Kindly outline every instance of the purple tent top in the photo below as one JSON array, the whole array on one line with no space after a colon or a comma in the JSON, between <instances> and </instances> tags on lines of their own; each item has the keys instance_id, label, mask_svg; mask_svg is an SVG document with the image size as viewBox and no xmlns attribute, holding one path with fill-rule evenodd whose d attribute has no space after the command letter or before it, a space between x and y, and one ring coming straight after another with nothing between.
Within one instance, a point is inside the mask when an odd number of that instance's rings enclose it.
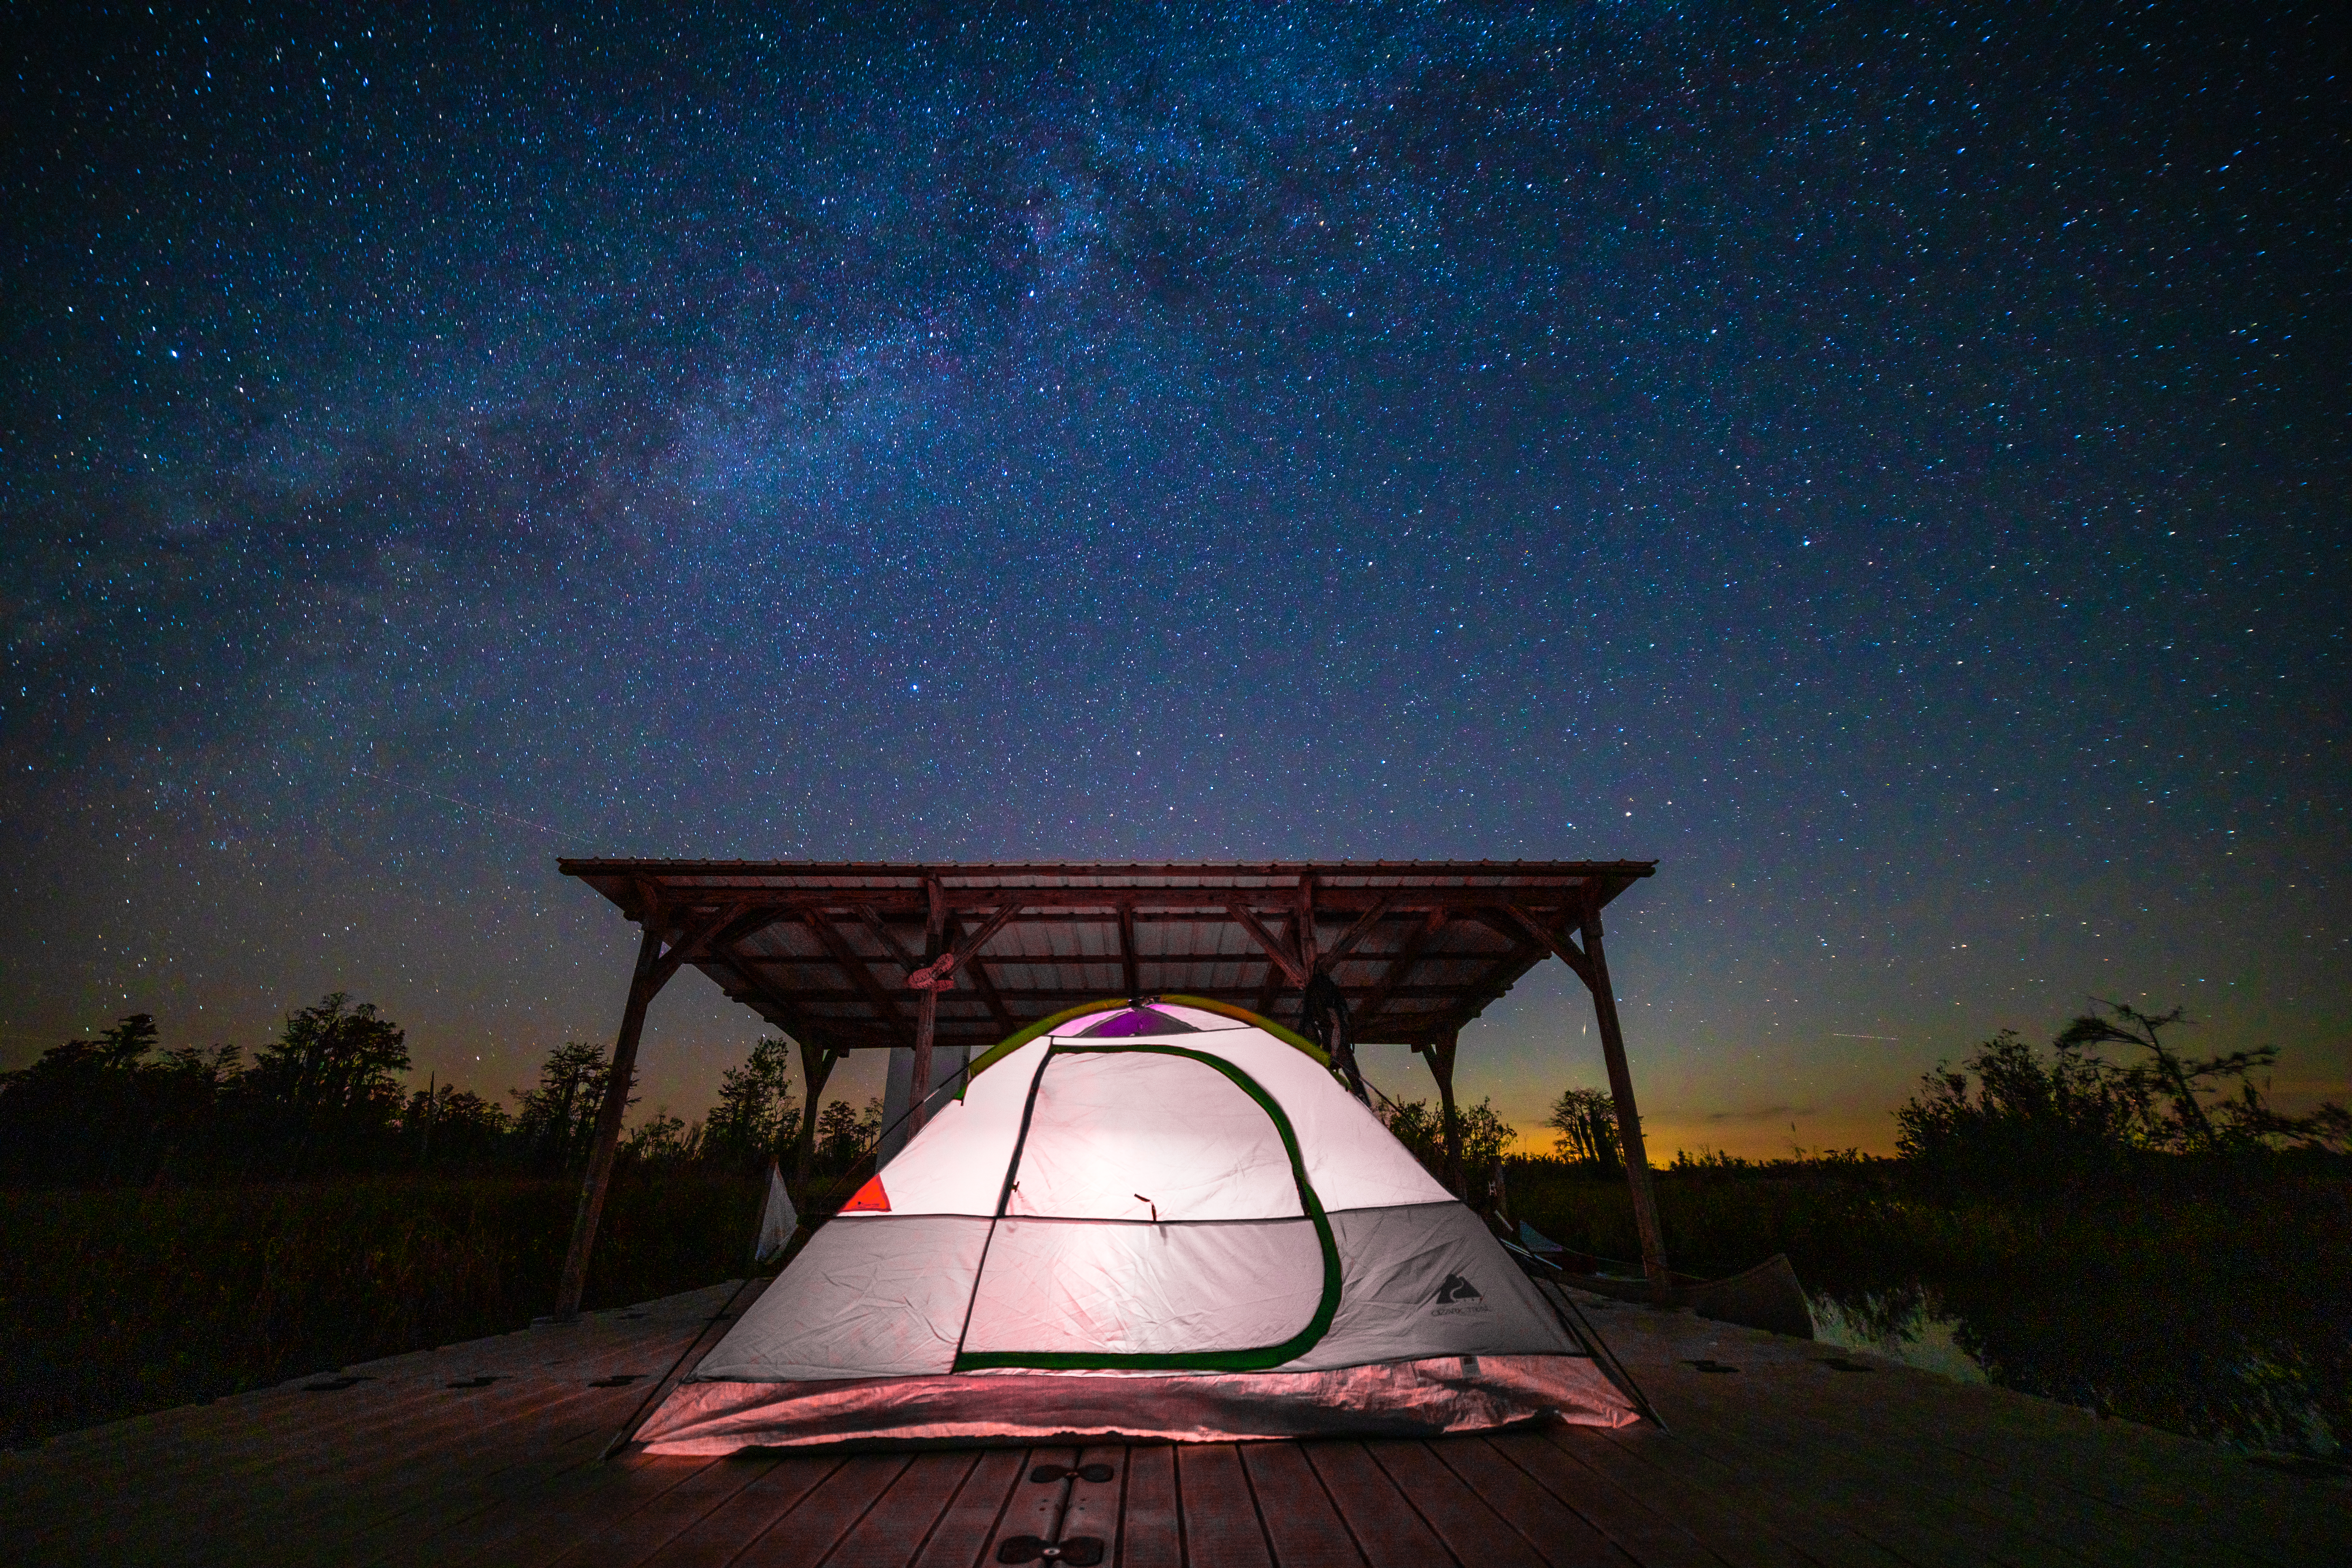
<instances>
[{"instance_id":1,"label":"purple tent top","mask_svg":"<svg viewBox=\"0 0 2352 1568\"><path fill-rule=\"evenodd\" d=\"M1080 1037L1127 1037L1198 1032L1194 1026L1148 1006L1137 1005L1106 1018L1083 1031Z\"/></svg>"}]
</instances>

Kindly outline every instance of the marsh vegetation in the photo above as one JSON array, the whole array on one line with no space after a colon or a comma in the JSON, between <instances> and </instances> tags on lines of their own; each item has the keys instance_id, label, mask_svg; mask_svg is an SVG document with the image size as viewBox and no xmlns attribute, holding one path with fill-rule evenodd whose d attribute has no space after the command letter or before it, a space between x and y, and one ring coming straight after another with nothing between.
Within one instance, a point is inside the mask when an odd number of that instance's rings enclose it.
<instances>
[{"instance_id":1,"label":"marsh vegetation","mask_svg":"<svg viewBox=\"0 0 2352 1568\"><path fill-rule=\"evenodd\" d=\"M2007 1034L1928 1078L1897 1114L1898 1157L1816 1152L1765 1161L1682 1155L1655 1182L1673 1262L1694 1274L1728 1274L1785 1251L1822 1310L1861 1338L1943 1335L1996 1383L2102 1411L2255 1448L2330 1457L2352 1422L2352 1163L2340 1108L2290 1118L2269 1107L2256 1081L2271 1052L2184 1058L2170 1047L2178 1016L2102 1008L2040 1050ZM96 1040L68 1042L0 1084L0 1442L15 1446L91 1422L250 1388L380 1355L523 1327L550 1307L593 1108L606 1083L603 1052L576 1043L551 1051L536 1080L497 1100L437 1083L404 1089L408 1059L398 1027L345 996L298 1011L250 1065L233 1050L163 1049L150 1020L133 1016ZM796 1139L809 1139L804 1212L855 1178L879 1112L835 1100L811 1118L793 1093L782 1041L763 1041L722 1078L712 1113L694 1123L656 1111L639 1117L620 1163L588 1286L591 1309L693 1289L742 1271L770 1159L793 1168ZM1462 1166L1474 1194L1500 1168L1511 1214L1581 1252L1630 1259L1639 1251L1605 1095L1570 1089L1557 1106L1554 1158L1507 1158L1512 1130L1484 1102L1459 1114ZM1392 1129L1435 1172L1444 1168L1443 1117L1411 1101L1382 1108Z\"/></svg>"}]
</instances>

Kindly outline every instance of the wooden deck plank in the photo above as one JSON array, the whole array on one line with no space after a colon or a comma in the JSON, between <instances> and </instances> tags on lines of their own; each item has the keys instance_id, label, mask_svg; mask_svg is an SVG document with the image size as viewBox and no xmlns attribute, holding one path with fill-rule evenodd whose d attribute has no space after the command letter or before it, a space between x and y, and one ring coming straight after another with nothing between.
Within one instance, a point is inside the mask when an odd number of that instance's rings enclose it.
<instances>
[{"instance_id":1,"label":"wooden deck plank","mask_svg":"<svg viewBox=\"0 0 2352 1568\"><path fill-rule=\"evenodd\" d=\"M1105 1542L1106 1562L1117 1549L1119 1534L1121 1500L1126 1479L1127 1451L1124 1445L1093 1445L1079 1450L1076 1459L1077 1466L1106 1465L1112 1468L1111 1479L1100 1483L1078 1479L1073 1486L1069 1509L1062 1525L1060 1540L1091 1537Z\"/></svg>"},{"instance_id":2,"label":"wooden deck plank","mask_svg":"<svg viewBox=\"0 0 2352 1568\"><path fill-rule=\"evenodd\" d=\"M1956 1537L1975 1534L1952 1509L1931 1496L1906 1500L1923 1504L1918 1513L1887 1506L1884 1497L1857 1487L1843 1473L1808 1464L1812 1456L1795 1457L1733 1441L1723 1431L1693 1417L1687 1408L1662 1406L1674 1426L1673 1446L1705 1458L1748 1495L1802 1500L1801 1509L1790 1505L1775 1511L1785 1531L1799 1511L1823 1522L1832 1521L1895 1560L1919 1568L1975 1568L1991 1560Z\"/></svg>"},{"instance_id":3,"label":"wooden deck plank","mask_svg":"<svg viewBox=\"0 0 2352 1568\"><path fill-rule=\"evenodd\" d=\"M1364 1568L1367 1560L1297 1442L1267 1442L1244 1445L1240 1450L1276 1561L1284 1568Z\"/></svg>"},{"instance_id":4,"label":"wooden deck plank","mask_svg":"<svg viewBox=\"0 0 2352 1568\"><path fill-rule=\"evenodd\" d=\"M910 1455L894 1453L852 1456L837 1470L745 1547L741 1559L744 1563L775 1564L782 1568L804 1568L822 1562L911 1463Z\"/></svg>"},{"instance_id":5,"label":"wooden deck plank","mask_svg":"<svg viewBox=\"0 0 2352 1568\"><path fill-rule=\"evenodd\" d=\"M1383 1439L1365 1443L1365 1449L1404 1493L1456 1560L1483 1568L1534 1568L1543 1561L1520 1535L1462 1483L1421 1441Z\"/></svg>"},{"instance_id":6,"label":"wooden deck plank","mask_svg":"<svg viewBox=\"0 0 2352 1568\"><path fill-rule=\"evenodd\" d=\"M1045 1447L1028 1450L1023 1468L1005 1508L996 1542L1023 1535L1049 1540L1064 1489L1059 1482L1037 1482L1031 1473L1041 1467L1063 1469L1073 1463L1078 1451L1075 1447Z\"/></svg>"},{"instance_id":7,"label":"wooden deck plank","mask_svg":"<svg viewBox=\"0 0 2352 1568\"><path fill-rule=\"evenodd\" d=\"M972 1450L919 1453L824 1561L827 1568L906 1568L945 1511L979 1458Z\"/></svg>"},{"instance_id":8,"label":"wooden deck plank","mask_svg":"<svg viewBox=\"0 0 2352 1568\"><path fill-rule=\"evenodd\" d=\"M165 1519L177 1515L194 1499L217 1502L240 1497L236 1482L248 1477L280 1485L289 1475L331 1468L334 1458L354 1437L433 1423L431 1414L415 1409L412 1398L352 1388L337 1394L313 1396L278 1393L247 1401L233 1418L205 1425L209 1436L182 1435L163 1454L150 1455L142 1443L127 1452L107 1454L105 1464L129 1468L145 1481L132 1500L112 1500L107 1513L124 1523L123 1508ZM76 1519L94 1501L85 1478L72 1466L46 1454L57 1471L42 1501L60 1518Z\"/></svg>"},{"instance_id":9,"label":"wooden deck plank","mask_svg":"<svg viewBox=\"0 0 2352 1568\"><path fill-rule=\"evenodd\" d=\"M1479 1438L1465 1437L1433 1441L1426 1446L1432 1453L1553 1568L1625 1568L1630 1556L1584 1518Z\"/></svg>"},{"instance_id":10,"label":"wooden deck plank","mask_svg":"<svg viewBox=\"0 0 2352 1568\"><path fill-rule=\"evenodd\" d=\"M1118 1562L1120 1568L1183 1568L1184 1552L1174 1446L1152 1445L1129 1448Z\"/></svg>"},{"instance_id":11,"label":"wooden deck plank","mask_svg":"<svg viewBox=\"0 0 2352 1568\"><path fill-rule=\"evenodd\" d=\"M1560 1427L1525 1435L1589 1480L1592 1489L1607 1489L1632 1508L1654 1515L1698 1542L1706 1552L1735 1568L1804 1568L1816 1561L1780 1536L1764 1519L1629 1455L1591 1427Z\"/></svg>"},{"instance_id":12,"label":"wooden deck plank","mask_svg":"<svg viewBox=\"0 0 2352 1568\"><path fill-rule=\"evenodd\" d=\"M648 1559L648 1564L665 1568L721 1568L734 1562L746 1547L839 1472L845 1461L832 1455L787 1454L767 1471L685 1528Z\"/></svg>"},{"instance_id":13,"label":"wooden deck plank","mask_svg":"<svg viewBox=\"0 0 2352 1568\"><path fill-rule=\"evenodd\" d=\"M1532 1431L1499 1433L1485 1440L1496 1464L1514 1466L1532 1482L1570 1509L1645 1568L1724 1568L1724 1559L1703 1545L1693 1534L1625 1493Z\"/></svg>"},{"instance_id":14,"label":"wooden deck plank","mask_svg":"<svg viewBox=\"0 0 2352 1568\"><path fill-rule=\"evenodd\" d=\"M355 1539L345 1552L334 1552L330 1560L358 1568L408 1568L474 1558L506 1542L529 1540L539 1531L541 1515L564 1510L602 1489L597 1479L583 1473L584 1468L509 1476L500 1483L454 1493L448 1512L435 1510L415 1520L386 1523ZM289 1566L319 1562L321 1536L299 1528L291 1529L281 1551L262 1561Z\"/></svg>"},{"instance_id":15,"label":"wooden deck plank","mask_svg":"<svg viewBox=\"0 0 2352 1568\"><path fill-rule=\"evenodd\" d=\"M1449 1560L1451 1555L1425 1521L1360 1442L1339 1438L1302 1442L1300 1451L1327 1489L1337 1510L1372 1568L1404 1568Z\"/></svg>"},{"instance_id":16,"label":"wooden deck plank","mask_svg":"<svg viewBox=\"0 0 2352 1568\"><path fill-rule=\"evenodd\" d=\"M289 1518L313 1521L362 1496L368 1478L401 1472L429 1473L436 1455L452 1458L478 1447L484 1436L537 1417L549 1400L511 1406L506 1417L477 1426L447 1423L438 1412L412 1405L405 1418L385 1412L383 1420L337 1430L333 1437L307 1427L282 1436L285 1447L274 1456L264 1447L240 1462L223 1466L210 1484L169 1489L153 1497L132 1496L95 1521L85 1521L79 1540L84 1549L103 1554L134 1540L151 1558L173 1537L193 1527L201 1527L211 1552L242 1538L257 1537L253 1550L267 1556ZM593 1405L593 1391L580 1390L572 1397Z\"/></svg>"},{"instance_id":17,"label":"wooden deck plank","mask_svg":"<svg viewBox=\"0 0 2352 1568\"><path fill-rule=\"evenodd\" d=\"M1176 1452L1186 1568L1272 1568L1271 1550L1236 1447L1234 1444L1186 1444Z\"/></svg>"},{"instance_id":18,"label":"wooden deck plank","mask_svg":"<svg viewBox=\"0 0 2352 1568\"><path fill-rule=\"evenodd\" d=\"M2063 1538L2020 1521L2017 1500L1980 1488L1962 1471L1927 1472L1915 1464L1890 1464L1822 1426L1766 1415L1748 1389L1735 1394L1685 1388L1674 1396L1708 1414L1685 1435L1688 1440L1730 1460L1790 1481L1802 1479L1855 1529L1923 1567L1971 1564L2089 1563L2116 1560L2111 1542Z\"/></svg>"},{"instance_id":19,"label":"wooden deck plank","mask_svg":"<svg viewBox=\"0 0 2352 1568\"><path fill-rule=\"evenodd\" d=\"M213 1527L216 1539L252 1554L253 1563L274 1561L280 1552L299 1562L287 1537L287 1521L300 1521L301 1551L355 1546L373 1535L412 1537L420 1528L404 1517L426 1511L431 1517L420 1527L428 1534L462 1515L463 1483L478 1478L483 1506L530 1484L527 1477L558 1455L578 1464L593 1456L595 1436L612 1418L612 1398L602 1391L580 1391L564 1398L541 1402L501 1422L480 1426L451 1420L370 1461L326 1470L273 1494L268 1508Z\"/></svg>"},{"instance_id":20,"label":"wooden deck plank","mask_svg":"<svg viewBox=\"0 0 2352 1568\"><path fill-rule=\"evenodd\" d=\"M1867 1436L1873 1448L1903 1451L1938 1473L1958 1471L2134 1548L2145 1562L2301 1562L2315 1547L2352 1561L2352 1510L2311 1509L2306 1489L2221 1450L2147 1429L2045 1405L2030 1412L2039 1419L2026 1434L2003 1418L2011 1397L1970 1397L1979 1393L1893 1369L1862 1377L1822 1370L1822 1380L1836 1379L1837 1400L1774 1397L1774 1410ZM2144 1479L2128 1490L2115 1487L2115 1476L2137 1470Z\"/></svg>"},{"instance_id":21,"label":"wooden deck plank","mask_svg":"<svg viewBox=\"0 0 2352 1568\"><path fill-rule=\"evenodd\" d=\"M1807 1507L1808 1494L1761 1484L1692 1447L1678 1434L1646 1426L1602 1432L1602 1440L1641 1468L1627 1478L1630 1487L1654 1483L1653 1477L1672 1478L1688 1499L1704 1500L1702 1504L1724 1507L1759 1521L1808 1559L1827 1568L1903 1568L1904 1560L1820 1510Z\"/></svg>"},{"instance_id":22,"label":"wooden deck plank","mask_svg":"<svg viewBox=\"0 0 2352 1568\"><path fill-rule=\"evenodd\" d=\"M1956 1436L1964 1442L1971 1422L1947 1410L1932 1432L1888 1418L1870 1402L1852 1397L1829 1402L1801 1387L1769 1387L1769 1400L1717 1401L1713 1418L1718 1429L1753 1436L1763 1445L1796 1445L1826 1456L1826 1462L1859 1477L1896 1477L1898 1490L1915 1488L1929 1476L1937 1491L1955 1504L2091 1560L2176 1564L2252 1564L2261 1561L2188 1516L2164 1522L2051 1484L2047 1476L2018 1465L2002 1446L1977 1438L1987 1456L1957 1465Z\"/></svg>"},{"instance_id":23,"label":"wooden deck plank","mask_svg":"<svg viewBox=\"0 0 2352 1568\"><path fill-rule=\"evenodd\" d=\"M2252 1568L2352 1561L2352 1489L2263 1471L2219 1448L2120 1422L2102 1422L2000 1390L1955 1385L1886 1362L1869 1375L1829 1371L1817 1346L1633 1307L1608 1322L1613 1343L1675 1426L1565 1428L1369 1445L1343 1440L1044 1451L1062 1463L1110 1463L1112 1481L1071 1483L1063 1536L1100 1535L1114 1563L1146 1568L1388 1568L1444 1562L1643 1564L1643 1568L1886 1568L1980 1562ZM589 1388L597 1373L666 1366L721 1299L703 1292L636 1321L586 1321L370 1363L370 1382L316 1396L279 1388L64 1437L30 1453L0 1455L0 1534L12 1562L343 1565L498 1564L499 1568L715 1568L730 1563L982 1568L1007 1534L1048 1532L1064 1482L1025 1483L1033 1455L1020 1448L698 1459L633 1455L608 1466L594 1458L646 1387ZM1736 1377L1696 1374L1685 1363L1702 1354L1741 1367ZM504 1379L477 1391L443 1386L476 1371Z\"/></svg>"},{"instance_id":24,"label":"wooden deck plank","mask_svg":"<svg viewBox=\"0 0 2352 1568\"><path fill-rule=\"evenodd\" d=\"M1007 1532L997 1528L1025 1471L1026 1453L1020 1449L982 1449L975 1464L916 1560L916 1568L971 1568L992 1558L994 1543Z\"/></svg>"},{"instance_id":25,"label":"wooden deck plank","mask_svg":"<svg viewBox=\"0 0 2352 1568\"><path fill-rule=\"evenodd\" d=\"M487 1506L473 1508L444 1528L412 1531L388 1531L370 1540L376 1554L362 1559L372 1568L408 1568L409 1564L452 1568L471 1563L505 1564L518 1559L536 1563L580 1539L572 1521L585 1514L600 1521L645 1504L682 1479L677 1470L644 1466L592 1467L593 1449L578 1463L560 1469L541 1462L512 1479L523 1484L502 1489Z\"/></svg>"},{"instance_id":26,"label":"wooden deck plank","mask_svg":"<svg viewBox=\"0 0 2352 1568\"><path fill-rule=\"evenodd\" d=\"M714 1458L701 1465L693 1473L633 1511L589 1533L551 1562L553 1568L634 1568L649 1559L696 1521L761 1478L778 1462L773 1457ZM668 1459L672 1465L692 1462Z\"/></svg>"},{"instance_id":27,"label":"wooden deck plank","mask_svg":"<svg viewBox=\"0 0 2352 1568\"><path fill-rule=\"evenodd\" d=\"M387 1398L404 1398L421 1384L436 1388L457 1374L471 1376L486 1370L500 1373L501 1381L479 1391L451 1391L511 1396L518 1383L573 1380L545 1378L540 1363L551 1343L541 1331L527 1331L438 1351L419 1352L341 1369L367 1378L352 1387L327 1394L305 1394L302 1384L338 1375L327 1371L264 1389L58 1436L38 1449L39 1458L67 1458L95 1442L105 1445L109 1463L131 1467L146 1479L142 1496L185 1479L215 1490L225 1464L259 1449L281 1458L289 1452L307 1453L329 1442L334 1430L372 1417ZM625 1333L603 1332L569 1349L578 1356L609 1360L640 1359L675 1337L675 1322L661 1319L650 1329ZM595 1372L580 1371L578 1384L614 1369L600 1364ZM67 1474L57 1482L65 1490L84 1490ZM530 1363L520 1377L518 1362Z\"/></svg>"},{"instance_id":28,"label":"wooden deck plank","mask_svg":"<svg viewBox=\"0 0 2352 1568\"><path fill-rule=\"evenodd\" d=\"M2352 1510L2342 1506L2340 1491L2269 1471L2195 1439L2122 1421L2104 1420L2012 1391L1953 1382L1865 1354L1880 1370L1874 1374L1820 1373L1837 1391L1832 1405L1832 1420L1856 1404L1882 1404L1944 1450L1930 1465L1939 1472L1972 1469L2011 1456L2021 1461L2024 1488L2043 1497L2064 1489L2141 1514L2152 1529L2278 1563L2352 1561ZM1742 1367L1811 1363L1823 1347L1638 1307L1612 1312L1605 1326L1613 1347L1643 1380L1680 1373L1678 1358L1710 1353Z\"/></svg>"},{"instance_id":29,"label":"wooden deck plank","mask_svg":"<svg viewBox=\"0 0 2352 1568\"><path fill-rule=\"evenodd\" d=\"M404 1475L383 1493L337 1507L333 1522L321 1521L299 1531L299 1549L287 1553L289 1563L302 1561L300 1550L315 1551L352 1538L340 1554L352 1563L438 1561L436 1554L456 1554L459 1539L498 1538L502 1528L493 1515L523 1515L577 1488L593 1488L596 1479L587 1470L600 1449L610 1413L583 1405L534 1422L502 1447L457 1450Z\"/></svg>"},{"instance_id":30,"label":"wooden deck plank","mask_svg":"<svg viewBox=\"0 0 2352 1568\"><path fill-rule=\"evenodd\" d=\"M579 1489L570 1506L561 1510L535 1510L535 1528L480 1547L467 1557L439 1556L453 1568L479 1563L486 1568L541 1568L572 1559L577 1551L625 1530L629 1521L674 1500L681 1489L689 1489L719 1469L720 1484L731 1491L733 1480L717 1458L653 1459L635 1455L602 1468L604 1471L620 1470L621 1475L598 1474L584 1465L578 1474Z\"/></svg>"}]
</instances>

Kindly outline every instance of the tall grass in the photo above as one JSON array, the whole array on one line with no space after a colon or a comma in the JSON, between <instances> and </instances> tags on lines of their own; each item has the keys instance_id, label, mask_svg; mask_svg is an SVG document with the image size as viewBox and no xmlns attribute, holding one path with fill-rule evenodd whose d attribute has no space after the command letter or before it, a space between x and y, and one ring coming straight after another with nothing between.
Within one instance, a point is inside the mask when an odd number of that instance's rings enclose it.
<instances>
[{"instance_id":1,"label":"tall grass","mask_svg":"<svg viewBox=\"0 0 2352 1568\"><path fill-rule=\"evenodd\" d=\"M0 1445L16 1446L94 1422L259 1386L349 1363L520 1328L550 1309L579 1190L576 1180L382 1178L313 1184L178 1189L0 1192ZM709 1284L742 1272L761 1196L759 1184L739 1177L636 1170L618 1180L608 1200L587 1288L587 1307L623 1304Z\"/></svg>"},{"instance_id":2,"label":"tall grass","mask_svg":"<svg viewBox=\"0 0 2352 1568\"><path fill-rule=\"evenodd\" d=\"M1656 1182L1670 1258L1678 1268L1707 1276L1733 1272L1785 1251L1809 1290L1864 1310L1921 1305L1958 1320L1957 1340L2000 1384L2168 1428L2255 1447L2331 1454L2352 1424L2352 1184L2340 1162L2272 1160L2242 1164L2180 1159L2146 1165L2129 1184L2063 1187L2022 1196L1927 1195L1906 1187L1895 1163L1832 1162L1748 1173L1659 1172ZM1639 1257L1628 1195L1622 1181L1599 1181L1560 1163L1520 1162L1508 1172L1514 1211L1566 1245L1621 1259Z\"/></svg>"}]
</instances>

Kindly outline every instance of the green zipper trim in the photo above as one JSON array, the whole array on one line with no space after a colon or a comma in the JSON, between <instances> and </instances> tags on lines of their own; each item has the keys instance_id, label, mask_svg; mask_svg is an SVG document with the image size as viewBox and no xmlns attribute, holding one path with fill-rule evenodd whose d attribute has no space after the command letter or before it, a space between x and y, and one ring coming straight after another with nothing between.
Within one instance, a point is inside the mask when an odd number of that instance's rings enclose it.
<instances>
[{"instance_id":1,"label":"green zipper trim","mask_svg":"<svg viewBox=\"0 0 2352 1568\"><path fill-rule=\"evenodd\" d=\"M1025 1027L971 1060L959 1085L956 1099L963 1099L972 1079L988 1067L1068 1021L1093 1013L1128 1007L1130 998L1101 999L1063 1010ZM1307 1055L1327 1069L1332 1065L1328 1055L1296 1031L1232 1003L1185 994L1163 994L1149 999L1217 1014L1262 1029Z\"/></svg>"},{"instance_id":2,"label":"green zipper trim","mask_svg":"<svg viewBox=\"0 0 2352 1568\"><path fill-rule=\"evenodd\" d=\"M1316 1229L1324 1268L1323 1287L1316 1311L1298 1333L1276 1345L1205 1352L964 1352L960 1348L952 1367L958 1373L987 1368L1257 1371L1279 1365L1301 1356L1321 1341L1334 1319L1341 1295L1342 1271L1334 1234L1325 1211L1306 1175L1301 1148L1285 1111L1257 1082L1235 1065L1208 1053L1171 1046L1098 1046L1056 1043L1050 1047L1024 1107L1021 1142L1024 1145L1031 1109L1051 1058L1065 1054L1160 1054L1192 1059L1221 1072L1254 1100L1274 1122L1286 1151L1304 1212ZM1009 1176L995 1220L1002 1224L1012 1189Z\"/></svg>"}]
</instances>

